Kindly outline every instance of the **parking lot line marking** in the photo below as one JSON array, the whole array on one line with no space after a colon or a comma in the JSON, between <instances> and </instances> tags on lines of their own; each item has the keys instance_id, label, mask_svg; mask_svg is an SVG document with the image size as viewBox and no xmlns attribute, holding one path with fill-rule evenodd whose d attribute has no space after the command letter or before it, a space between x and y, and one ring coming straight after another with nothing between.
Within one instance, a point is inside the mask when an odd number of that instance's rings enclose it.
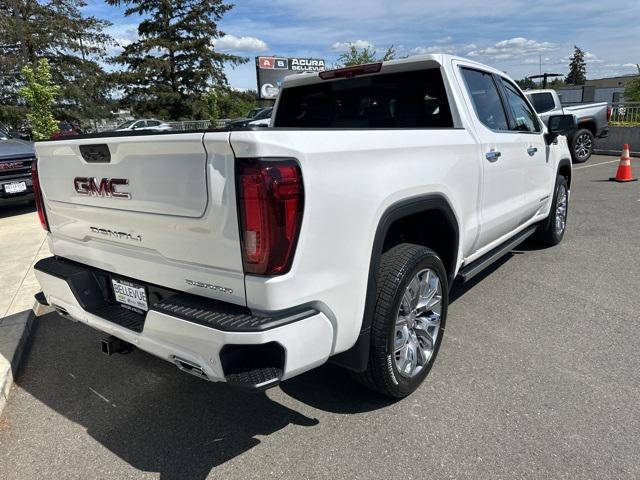
<instances>
[{"instance_id":1,"label":"parking lot line marking","mask_svg":"<svg viewBox=\"0 0 640 480\"><path fill-rule=\"evenodd\" d=\"M91 392L92 392L107 403L110 404L111 404L110 400L105 397L95 390L90 387L88 387Z\"/></svg>"},{"instance_id":2,"label":"parking lot line marking","mask_svg":"<svg viewBox=\"0 0 640 480\"><path fill-rule=\"evenodd\" d=\"M621 161L619 159L615 159L617 160L614 160L586 165L572 168L575 170L583 169L597 166L602 165L614 163Z\"/></svg>"}]
</instances>

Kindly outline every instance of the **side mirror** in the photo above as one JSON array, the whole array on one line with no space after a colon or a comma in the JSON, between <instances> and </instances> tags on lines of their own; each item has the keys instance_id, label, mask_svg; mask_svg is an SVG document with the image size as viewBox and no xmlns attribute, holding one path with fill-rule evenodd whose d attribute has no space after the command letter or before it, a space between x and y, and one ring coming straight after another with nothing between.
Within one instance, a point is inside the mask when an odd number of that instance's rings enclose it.
<instances>
[{"instance_id":1,"label":"side mirror","mask_svg":"<svg viewBox=\"0 0 640 480\"><path fill-rule=\"evenodd\" d=\"M548 118L548 132L546 135L546 139L548 144L552 143L560 135L567 135L576 130L577 128L577 123L574 115L562 114L564 115L553 115Z\"/></svg>"}]
</instances>

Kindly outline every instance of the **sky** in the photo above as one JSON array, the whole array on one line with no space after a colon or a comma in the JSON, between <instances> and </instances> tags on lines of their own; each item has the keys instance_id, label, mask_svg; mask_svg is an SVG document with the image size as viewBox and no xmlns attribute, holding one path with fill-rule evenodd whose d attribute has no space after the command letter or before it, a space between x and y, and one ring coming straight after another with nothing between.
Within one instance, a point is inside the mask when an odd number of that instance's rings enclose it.
<instances>
[{"instance_id":1,"label":"sky","mask_svg":"<svg viewBox=\"0 0 640 480\"><path fill-rule=\"evenodd\" d=\"M214 43L217 50L252 58L248 64L225 70L231 86L238 89L256 89L255 56L268 55L324 58L330 66L349 45L369 46L381 53L392 44L400 56L428 53L451 53L472 59L503 70L516 79L539 73L542 58L542 71L566 74L574 44L586 51L587 78L597 78L638 72L635 63L640 63L640 29L635 24L640 16L640 0L531 0L527 1L515 0L392 0L236 0L235 7L225 15L219 25L225 36ZM108 6L103 1L87 0L86 13L110 20L113 24L109 31L121 46L137 39L138 17L124 17L122 8Z\"/></svg>"}]
</instances>

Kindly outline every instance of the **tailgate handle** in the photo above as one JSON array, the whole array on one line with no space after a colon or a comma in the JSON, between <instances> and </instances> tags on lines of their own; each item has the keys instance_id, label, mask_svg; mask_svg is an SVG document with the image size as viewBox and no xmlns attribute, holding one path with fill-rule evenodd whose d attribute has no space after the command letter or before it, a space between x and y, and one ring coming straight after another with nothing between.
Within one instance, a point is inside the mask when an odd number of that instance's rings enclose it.
<instances>
[{"instance_id":1,"label":"tailgate handle","mask_svg":"<svg viewBox=\"0 0 640 480\"><path fill-rule=\"evenodd\" d=\"M109 148L107 144L94 144L90 145L81 145L79 148L82 156L84 160L88 163L110 163L111 158Z\"/></svg>"}]
</instances>

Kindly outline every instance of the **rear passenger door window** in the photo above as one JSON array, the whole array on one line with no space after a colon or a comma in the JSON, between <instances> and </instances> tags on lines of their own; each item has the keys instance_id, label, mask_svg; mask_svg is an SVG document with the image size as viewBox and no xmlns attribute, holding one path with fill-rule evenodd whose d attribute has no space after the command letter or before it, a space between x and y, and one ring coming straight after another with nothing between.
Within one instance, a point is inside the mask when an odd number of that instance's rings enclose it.
<instances>
[{"instance_id":1,"label":"rear passenger door window","mask_svg":"<svg viewBox=\"0 0 640 480\"><path fill-rule=\"evenodd\" d=\"M503 104L496 84L492 74L473 69L463 68L462 73L465 82L475 110L480 122L491 130L508 131L509 126Z\"/></svg>"},{"instance_id":2,"label":"rear passenger door window","mask_svg":"<svg viewBox=\"0 0 640 480\"><path fill-rule=\"evenodd\" d=\"M542 131L536 114L529 106L524 97L515 86L501 77L501 82L504 88L506 101L511 111L513 117L513 121L510 130L521 132L538 133Z\"/></svg>"}]
</instances>

